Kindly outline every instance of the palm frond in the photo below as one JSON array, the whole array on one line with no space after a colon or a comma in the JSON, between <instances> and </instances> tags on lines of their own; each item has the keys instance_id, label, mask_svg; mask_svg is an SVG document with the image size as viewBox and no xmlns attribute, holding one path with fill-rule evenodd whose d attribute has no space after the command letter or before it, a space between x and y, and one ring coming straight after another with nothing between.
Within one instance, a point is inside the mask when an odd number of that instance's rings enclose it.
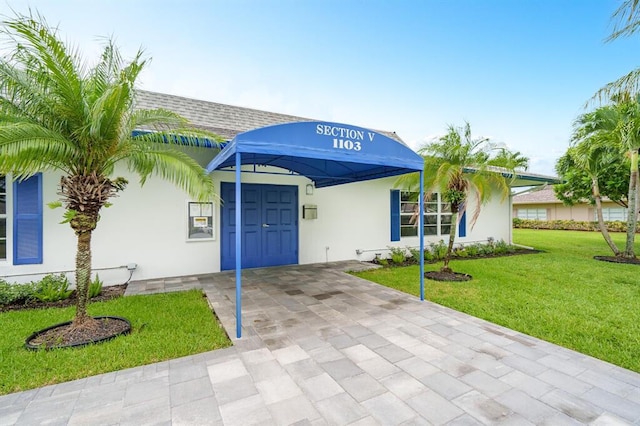
<instances>
[{"instance_id":1,"label":"palm frond","mask_svg":"<svg viewBox=\"0 0 640 426\"><path fill-rule=\"evenodd\" d=\"M640 94L640 68L636 68L627 74L621 77L617 80L609 83L600 89L584 104L585 109L595 103L600 104L610 101L623 94L629 94L633 96L636 96Z\"/></svg>"},{"instance_id":2,"label":"palm frond","mask_svg":"<svg viewBox=\"0 0 640 426\"><path fill-rule=\"evenodd\" d=\"M12 58L14 63L23 64L23 70L33 84L40 87L56 104L56 108L66 120L76 125L81 124L85 108L83 100L82 79L81 73L83 68L77 51L66 46L60 40L55 29L49 27L44 18L39 15L33 16L22 16L18 19L4 22L9 37L13 38L16 47Z\"/></svg>"},{"instance_id":3,"label":"palm frond","mask_svg":"<svg viewBox=\"0 0 640 426\"><path fill-rule=\"evenodd\" d=\"M15 175L23 175L23 171L28 176L40 171L56 169L68 172L73 172L69 165L78 154L77 147L61 135L35 124L27 123L6 123L0 127L0 174L11 173Z\"/></svg>"},{"instance_id":4,"label":"palm frond","mask_svg":"<svg viewBox=\"0 0 640 426\"><path fill-rule=\"evenodd\" d=\"M625 0L614 13L612 16L612 20L617 21L611 35L605 39L606 43L612 41L620 37L632 35L640 29L640 0Z\"/></svg>"},{"instance_id":5,"label":"palm frond","mask_svg":"<svg viewBox=\"0 0 640 426\"><path fill-rule=\"evenodd\" d=\"M213 200L218 200L212 179L198 163L186 154L179 151L158 146L154 149L140 146L135 147L126 160L129 165L130 170L140 175L140 184L144 185L148 178L153 175L157 175L163 179L171 182L182 189L194 198L202 201Z\"/></svg>"}]
</instances>

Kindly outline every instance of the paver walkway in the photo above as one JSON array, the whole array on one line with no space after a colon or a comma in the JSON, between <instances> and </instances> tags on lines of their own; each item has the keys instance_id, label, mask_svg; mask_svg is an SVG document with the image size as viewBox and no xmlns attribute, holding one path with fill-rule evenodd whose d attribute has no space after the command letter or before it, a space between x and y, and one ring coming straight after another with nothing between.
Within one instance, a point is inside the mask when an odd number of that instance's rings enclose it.
<instances>
[{"instance_id":1,"label":"paver walkway","mask_svg":"<svg viewBox=\"0 0 640 426\"><path fill-rule=\"evenodd\" d=\"M478 319L342 273L358 263L342 263L257 269L243 272L244 327L242 340L234 339L234 347L0 397L0 425L21 424L221 424L228 425L273 424L323 425L426 424L474 425L479 424L640 424L640 375L615 366ZM131 283L129 293L178 290L193 287L203 288L229 334L235 336L234 297L235 287L233 273Z\"/></svg>"}]
</instances>

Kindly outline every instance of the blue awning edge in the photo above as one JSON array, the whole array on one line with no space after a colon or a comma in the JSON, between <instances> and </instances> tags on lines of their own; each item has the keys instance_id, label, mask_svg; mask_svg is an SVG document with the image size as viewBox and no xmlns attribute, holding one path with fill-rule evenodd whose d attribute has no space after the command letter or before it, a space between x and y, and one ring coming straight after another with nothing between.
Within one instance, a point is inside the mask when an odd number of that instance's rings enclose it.
<instances>
[{"instance_id":1,"label":"blue awning edge","mask_svg":"<svg viewBox=\"0 0 640 426\"><path fill-rule=\"evenodd\" d=\"M307 177L315 182L316 187L324 187L409 173L423 170L424 162L422 157L402 143L376 131L341 123L311 121L287 123L264 127L238 134L207 166L207 172L211 173L215 170L235 166L235 153L242 153L242 164L273 166L289 170Z\"/></svg>"}]
</instances>

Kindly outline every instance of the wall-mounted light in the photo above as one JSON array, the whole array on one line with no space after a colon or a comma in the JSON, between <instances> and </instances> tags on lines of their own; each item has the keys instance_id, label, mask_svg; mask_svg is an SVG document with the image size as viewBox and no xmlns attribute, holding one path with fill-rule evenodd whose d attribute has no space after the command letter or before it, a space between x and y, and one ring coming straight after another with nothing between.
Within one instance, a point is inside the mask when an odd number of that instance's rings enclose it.
<instances>
[{"instance_id":1,"label":"wall-mounted light","mask_svg":"<svg viewBox=\"0 0 640 426\"><path fill-rule=\"evenodd\" d=\"M313 184L307 184L306 187L306 195L313 195L314 192L314 188Z\"/></svg>"}]
</instances>

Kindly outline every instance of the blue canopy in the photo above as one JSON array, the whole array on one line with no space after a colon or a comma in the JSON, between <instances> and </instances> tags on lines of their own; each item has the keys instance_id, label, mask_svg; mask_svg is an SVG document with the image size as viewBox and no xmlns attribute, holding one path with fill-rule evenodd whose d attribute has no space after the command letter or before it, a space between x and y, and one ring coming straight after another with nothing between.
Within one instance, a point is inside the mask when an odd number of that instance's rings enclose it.
<instances>
[{"instance_id":1,"label":"blue canopy","mask_svg":"<svg viewBox=\"0 0 640 426\"><path fill-rule=\"evenodd\" d=\"M420 298L424 301L424 275L423 176L424 159L401 142L375 131L343 124L327 122L294 122L260 128L238 134L207 166L208 172L227 167L235 166L235 206L242 206L241 175L241 166L247 164L273 166L289 170L312 179L318 188L415 172L420 172L419 212L418 231L420 243ZM235 227L236 335L241 338L242 320L241 269L242 237L242 208L235 208Z\"/></svg>"},{"instance_id":2,"label":"blue canopy","mask_svg":"<svg viewBox=\"0 0 640 426\"><path fill-rule=\"evenodd\" d=\"M327 122L295 122L264 127L238 134L207 166L208 172L235 165L234 153L242 153L241 164L250 164L274 166L292 171L313 180L318 188L415 172L423 170L423 158L402 143L378 132L350 125Z\"/></svg>"}]
</instances>

